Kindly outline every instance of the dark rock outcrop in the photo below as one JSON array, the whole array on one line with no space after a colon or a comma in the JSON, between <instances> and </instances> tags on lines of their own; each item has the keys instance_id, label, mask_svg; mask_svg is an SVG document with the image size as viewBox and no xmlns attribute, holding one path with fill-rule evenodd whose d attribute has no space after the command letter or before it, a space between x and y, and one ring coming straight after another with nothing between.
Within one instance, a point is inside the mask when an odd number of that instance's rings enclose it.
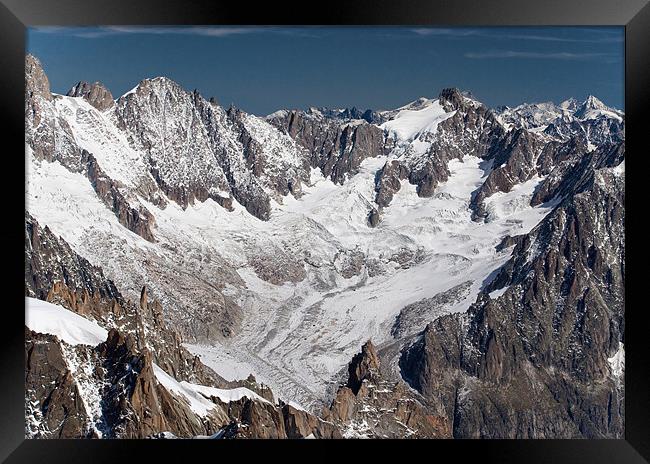
<instances>
[{"instance_id":1,"label":"dark rock outcrop","mask_svg":"<svg viewBox=\"0 0 650 464\"><path fill-rule=\"evenodd\" d=\"M45 73L39 60L31 54L27 54L25 63L26 83L26 99L32 99L36 96L39 96L47 101L51 101L53 97L51 93L49 81Z\"/></svg>"},{"instance_id":2,"label":"dark rock outcrop","mask_svg":"<svg viewBox=\"0 0 650 464\"><path fill-rule=\"evenodd\" d=\"M115 103L111 92L102 84L98 82L91 84L84 81L80 81L67 92L66 96L78 97L82 97L91 105L100 111L105 111L113 107Z\"/></svg>"},{"instance_id":3,"label":"dark rock outcrop","mask_svg":"<svg viewBox=\"0 0 650 464\"><path fill-rule=\"evenodd\" d=\"M393 160L391 161L387 161L383 168L378 172L375 181L375 186L376 196L375 201L380 208L388 206L392 200L395 193L401 189L401 181L405 179L409 176L409 170L397 160Z\"/></svg>"},{"instance_id":4,"label":"dark rock outcrop","mask_svg":"<svg viewBox=\"0 0 650 464\"><path fill-rule=\"evenodd\" d=\"M153 242L155 241L152 230L155 220L152 214L142 205L137 209L132 207L119 189L119 184L104 173L93 155L85 150L82 150L81 154L82 160L87 166L87 176L97 195L115 215L120 223L129 230L139 235L146 240Z\"/></svg>"},{"instance_id":5,"label":"dark rock outcrop","mask_svg":"<svg viewBox=\"0 0 650 464\"><path fill-rule=\"evenodd\" d=\"M80 153L69 125L64 119L56 115L53 104L54 96L50 93L49 81L43 69L39 60L29 53L26 57L25 77L26 81L25 96L25 142L31 149L35 158L50 161L59 160L63 165L76 172L80 172L82 168L80 157Z\"/></svg>"},{"instance_id":6,"label":"dark rock outcrop","mask_svg":"<svg viewBox=\"0 0 650 464\"><path fill-rule=\"evenodd\" d=\"M376 126L368 123L364 120L356 120L356 122L343 122L338 119L325 116L318 110L311 110L307 112L294 110L279 113L269 118L268 122L291 137L310 153L310 167L319 168L324 176L330 177L333 182L342 184L346 176L351 176L357 173L361 162L366 158L379 156L385 154L383 131Z\"/></svg>"},{"instance_id":7,"label":"dark rock outcrop","mask_svg":"<svg viewBox=\"0 0 650 464\"><path fill-rule=\"evenodd\" d=\"M288 193L297 194L301 191L301 183L309 181L309 158L305 156L298 170L276 170L273 166L269 166L270 160L266 159L260 142L256 140L244 123L245 113L237 108L232 107L227 110L228 118L237 129L239 136L238 140L242 144L243 150L243 154L247 167L255 177L264 178L267 184L272 190L283 196L290 194Z\"/></svg>"},{"instance_id":8,"label":"dark rock outcrop","mask_svg":"<svg viewBox=\"0 0 650 464\"><path fill-rule=\"evenodd\" d=\"M372 343L368 341L362 348L361 352L354 356L348 367L349 377L346 385L340 387L330 407L324 411L323 418L327 421L336 424L343 432L343 436L349 438L367 437L376 438L445 438L451 435L450 425L446 418L439 415L429 413L425 407L406 385L402 381L395 382L384 379L380 370L379 357Z\"/></svg>"},{"instance_id":9,"label":"dark rock outcrop","mask_svg":"<svg viewBox=\"0 0 650 464\"><path fill-rule=\"evenodd\" d=\"M371 227L376 227L378 224L380 220L380 214L377 208L372 208L368 214L368 225Z\"/></svg>"},{"instance_id":10,"label":"dark rock outcrop","mask_svg":"<svg viewBox=\"0 0 650 464\"><path fill-rule=\"evenodd\" d=\"M69 370L61 347L55 337L51 335L39 334L25 328L25 406L26 416L25 431L27 436L39 438L88 438L94 435L86 426L89 420L87 412L72 374Z\"/></svg>"}]
</instances>

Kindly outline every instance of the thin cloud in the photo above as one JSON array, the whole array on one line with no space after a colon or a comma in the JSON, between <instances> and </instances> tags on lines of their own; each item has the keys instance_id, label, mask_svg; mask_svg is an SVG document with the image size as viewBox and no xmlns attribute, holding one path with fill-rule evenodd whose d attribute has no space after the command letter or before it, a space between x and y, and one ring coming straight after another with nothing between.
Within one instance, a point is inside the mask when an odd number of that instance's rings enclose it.
<instances>
[{"instance_id":1,"label":"thin cloud","mask_svg":"<svg viewBox=\"0 0 650 464\"><path fill-rule=\"evenodd\" d=\"M223 37L233 35L256 33L261 30L258 28L249 28L195 27L141 27L119 26L110 26L96 32L99 34L107 35L124 34L145 34L164 35L169 34L196 35L216 37Z\"/></svg>"},{"instance_id":2,"label":"thin cloud","mask_svg":"<svg viewBox=\"0 0 650 464\"><path fill-rule=\"evenodd\" d=\"M471 59L487 59L510 58L552 59L561 60L586 60L604 58L615 58L617 55L605 53L582 53L560 52L552 52L548 53L540 52L527 52L507 50L496 50L498 51L480 52L469 52L464 54L464 57Z\"/></svg>"},{"instance_id":3,"label":"thin cloud","mask_svg":"<svg viewBox=\"0 0 650 464\"><path fill-rule=\"evenodd\" d=\"M171 34L205 36L206 37L225 37L235 35L239 35L261 33L275 33L289 35L297 35L305 37L312 37L317 38L317 35L307 31L289 28L257 27L215 27L211 26L169 27L162 27L154 26L150 27L142 26L108 26L95 28L67 27L48 26L34 28L34 32L67 35L75 37L91 39L126 34L140 34L163 35Z\"/></svg>"},{"instance_id":4,"label":"thin cloud","mask_svg":"<svg viewBox=\"0 0 650 464\"><path fill-rule=\"evenodd\" d=\"M467 36L480 35L480 31L476 30L468 29L439 28L438 28L415 28L410 30L417 35L426 36L436 35L445 36L450 36L463 37Z\"/></svg>"},{"instance_id":5,"label":"thin cloud","mask_svg":"<svg viewBox=\"0 0 650 464\"><path fill-rule=\"evenodd\" d=\"M511 33L498 31L493 31L489 29L465 29L461 28L457 29L451 28L415 28L410 31L421 36L441 36L461 38L464 37L480 37L496 39L521 40L579 43L619 43L623 42L623 35L619 34L615 31L603 31L596 29L591 30L587 29L582 29L587 33L592 32L594 33L607 32L607 37L578 38L572 37L564 37L553 35L546 35L519 33Z\"/></svg>"}]
</instances>

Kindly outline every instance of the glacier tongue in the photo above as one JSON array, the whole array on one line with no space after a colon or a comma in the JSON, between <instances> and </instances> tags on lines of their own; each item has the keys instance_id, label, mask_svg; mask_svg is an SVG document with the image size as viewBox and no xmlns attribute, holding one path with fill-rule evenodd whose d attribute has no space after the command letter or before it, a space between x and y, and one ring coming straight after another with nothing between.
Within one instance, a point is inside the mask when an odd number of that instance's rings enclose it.
<instances>
[{"instance_id":1,"label":"glacier tongue","mask_svg":"<svg viewBox=\"0 0 650 464\"><path fill-rule=\"evenodd\" d=\"M463 162L454 160L450 163L451 177L432 198L420 198L413 187L405 182L378 228L367 228L365 221L367 204L372 201L374 175L386 160L367 159L360 172L341 188L323 177L317 179L300 200L290 199L274 210L269 223L249 223L246 215L237 215L228 224L221 239L225 243L231 233L247 231L245 243L250 245L265 234L292 247L296 255L309 255L311 261L321 264L309 267L305 281L274 286L263 281L247 268L238 270L248 288L239 289L239 301L246 315L240 332L231 340L212 346L189 344L187 348L199 355L204 362L226 378L252 372L282 397L295 399L306 406L316 406L327 395L327 387L364 341L371 338L377 343L390 342L390 328L402 307L443 292L468 280L472 281L469 293L447 311L464 311L473 302L492 272L508 259L509 251L496 252L494 248L503 236L525 233L540 221L551 208L500 208L501 214L490 223L476 223L471 220L469 197L485 177L488 164L475 157L466 157ZM330 257L340 249L357 250L363 253L366 263L375 263L379 270L365 270L347 280L336 274ZM511 193L496 201L501 204L522 204L531 197L528 187ZM302 234L290 243L290 234Z\"/></svg>"}]
</instances>

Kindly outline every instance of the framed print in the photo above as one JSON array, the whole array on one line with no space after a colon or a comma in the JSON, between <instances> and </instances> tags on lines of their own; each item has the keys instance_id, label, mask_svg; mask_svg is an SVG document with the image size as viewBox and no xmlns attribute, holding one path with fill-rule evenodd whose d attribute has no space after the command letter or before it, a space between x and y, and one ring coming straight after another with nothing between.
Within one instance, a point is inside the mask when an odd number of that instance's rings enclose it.
<instances>
[{"instance_id":1,"label":"framed print","mask_svg":"<svg viewBox=\"0 0 650 464\"><path fill-rule=\"evenodd\" d=\"M470 453L495 462L646 462L650 455L644 311L630 291L642 292L642 243L625 225L631 200L633 217L642 210L646 112L648 108L650 7L644 1L614 3L414 2L405 7L385 2L357 2L315 14L285 5L259 8L203 2L5 2L2 8L4 101L6 180L24 182L24 202L5 195L16 217L3 228L9 258L6 267L12 303L5 312L21 320L8 322L2 361L3 413L2 456L7 462L111 460L158 452L240 456L254 449L315 456L318 448L377 452L406 443L424 453ZM23 249L8 244L22 238Z\"/></svg>"}]
</instances>

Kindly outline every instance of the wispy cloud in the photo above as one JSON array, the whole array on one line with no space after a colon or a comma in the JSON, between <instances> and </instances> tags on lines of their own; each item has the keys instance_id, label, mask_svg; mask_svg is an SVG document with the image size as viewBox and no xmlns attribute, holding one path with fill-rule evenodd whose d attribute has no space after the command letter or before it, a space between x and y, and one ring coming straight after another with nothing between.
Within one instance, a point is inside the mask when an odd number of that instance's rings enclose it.
<instances>
[{"instance_id":1,"label":"wispy cloud","mask_svg":"<svg viewBox=\"0 0 650 464\"><path fill-rule=\"evenodd\" d=\"M623 42L623 35L611 30L587 29L581 29L586 34L593 33L594 37L566 37L555 35L547 35L520 33L512 33L501 31L495 31L488 28L483 29L445 28L415 28L410 31L421 36L441 36L454 38L473 37L480 37L496 39L521 40L556 42L581 43L619 43Z\"/></svg>"},{"instance_id":2,"label":"wispy cloud","mask_svg":"<svg viewBox=\"0 0 650 464\"><path fill-rule=\"evenodd\" d=\"M265 27L234 27L226 26L222 27L210 26L172 26L166 27L154 26L150 27L144 26L107 26L94 28L76 27L68 27L49 26L45 27L37 27L33 29L36 32L57 34L90 39L127 34L143 34L164 35L171 34L205 36L206 37L225 37L235 35L239 35L261 33L272 33L290 35L297 35L305 37L318 37L318 35L308 30L289 28Z\"/></svg>"},{"instance_id":3,"label":"wispy cloud","mask_svg":"<svg viewBox=\"0 0 650 464\"><path fill-rule=\"evenodd\" d=\"M580 60L603 59L614 59L618 55L606 53L582 53L560 52L527 52L507 50L496 50L485 52L469 52L464 54L464 57L472 59L519 58L542 59L569 60Z\"/></svg>"},{"instance_id":4,"label":"wispy cloud","mask_svg":"<svg viewBox=\"0 0 650 464\"><path fill-rule=\"evenodd\" d=\"M410 31L418 35L425 36L447 36L464 37L468 36L481 35L479 30L468 29L442 28L415 28Z\"/></svg>"}]
</instances>

